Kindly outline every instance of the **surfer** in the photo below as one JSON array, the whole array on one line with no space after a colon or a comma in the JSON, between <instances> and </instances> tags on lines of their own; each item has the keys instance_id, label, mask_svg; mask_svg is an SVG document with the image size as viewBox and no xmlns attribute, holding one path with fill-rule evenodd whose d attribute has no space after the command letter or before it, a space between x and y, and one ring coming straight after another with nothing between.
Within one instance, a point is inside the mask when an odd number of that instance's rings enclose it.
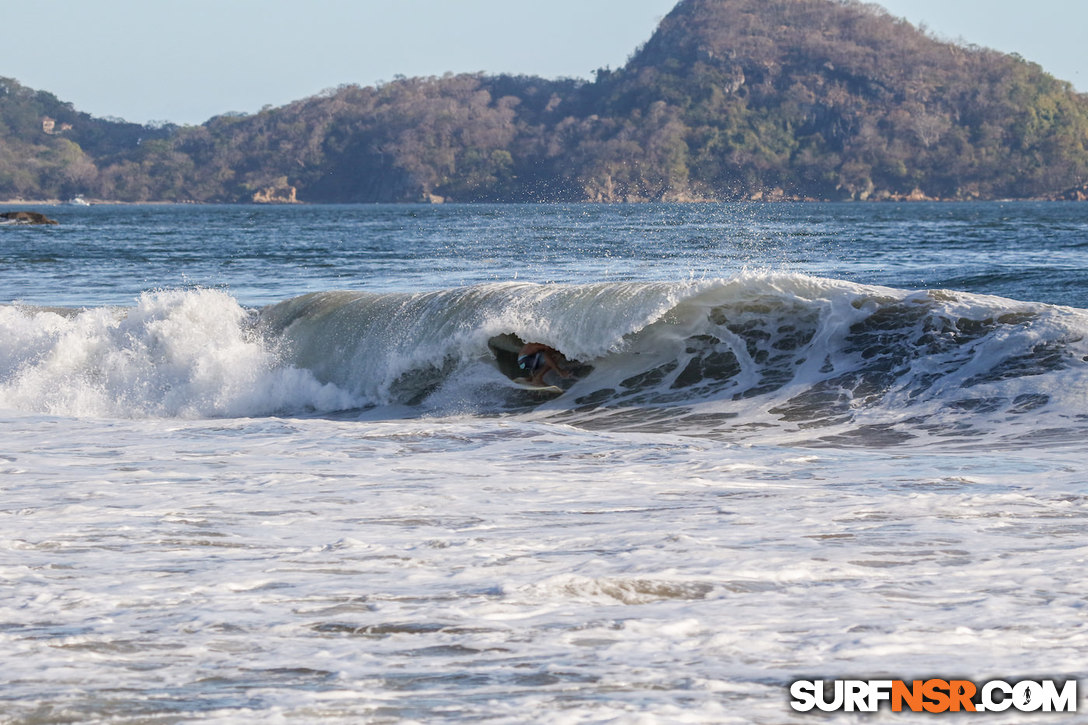
<instances>
[{"instance_id":1,"label":"surfer","mask_svg":"<svg viewBox=\"0 0 1088 725\"><path fill-rule=\"evenodd\" d=\"M556 357L560 354L557 350L541 343L526 343L519 351L517 362L519 369L525 372L529 377L530 384L539 386L543 385L543 377L552 370L564 378L569 378L573 375L560 367L556 361Z\"/></svg>"}]
</instances>

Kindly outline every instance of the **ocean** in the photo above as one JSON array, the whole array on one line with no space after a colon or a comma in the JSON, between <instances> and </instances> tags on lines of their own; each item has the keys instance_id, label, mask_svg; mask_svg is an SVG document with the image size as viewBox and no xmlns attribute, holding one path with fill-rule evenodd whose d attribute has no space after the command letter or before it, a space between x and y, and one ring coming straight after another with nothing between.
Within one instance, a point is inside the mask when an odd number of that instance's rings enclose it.
<instances>
[{"instance_id":1,"label":"ocean","mask_svg":"<svg viewBox=\"0 0 1088 725\"><path fill-rule=\"evenodd\" d=\"M789 704L794 680L963 678L969 680L1088 679L1088 535L1088 204L1022 202L938 204L155 206L36 207L61 223L54 228L0 225L0 722L7 723L680 723L812 722ZM573 375L557 397L513 387L510 357L524 341L554 346ZM878 714L825 713L826 722L913 720L885 706ZM985 722L1024 722L1027 712L985 715Z\"/></svg>"}]
</instances>

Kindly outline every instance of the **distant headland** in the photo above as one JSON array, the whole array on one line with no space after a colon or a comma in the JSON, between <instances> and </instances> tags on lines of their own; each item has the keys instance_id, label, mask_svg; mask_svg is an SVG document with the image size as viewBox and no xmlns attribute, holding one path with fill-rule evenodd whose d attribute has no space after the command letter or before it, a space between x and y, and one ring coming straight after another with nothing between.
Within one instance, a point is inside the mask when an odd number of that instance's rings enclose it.
<instances>
[{"instance_id":1,"label":"distant headland","mask_svg":"<svg viewBox=\"0 0 1088 725\"><path fill-rule=\"evenodd\" d=\"M941 41L871 4L848 0L682 0L622 68L598 70L594 81L474 74L399 79L374 87L345 86L253 115L222 114L199 126L146 126L83 114L54 96L0 77L0 200L85 198L121 202L619 202L668 201L1088 199L1088 97L1019 56Z\"/></svg>"}]
</instances>

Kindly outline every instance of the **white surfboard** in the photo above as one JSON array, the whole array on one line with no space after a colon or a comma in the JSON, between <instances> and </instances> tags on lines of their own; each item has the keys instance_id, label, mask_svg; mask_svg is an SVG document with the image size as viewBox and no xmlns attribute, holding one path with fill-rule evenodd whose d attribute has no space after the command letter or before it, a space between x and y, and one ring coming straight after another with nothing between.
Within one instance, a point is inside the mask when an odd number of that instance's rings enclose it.
<instances>
[{"instance_id":1,"label":"white surfboard","mask_svg":"<svg viewBox=\"0 0 1088 725\"><path fill-rule=\"evenodd\" d=\"M533 384L526 378L517 378L511 381L517 387L524 390L541 393L550 394L560 394L566 391L562 388L552 385L537 385Z\"/></svg>"}]
</instances>

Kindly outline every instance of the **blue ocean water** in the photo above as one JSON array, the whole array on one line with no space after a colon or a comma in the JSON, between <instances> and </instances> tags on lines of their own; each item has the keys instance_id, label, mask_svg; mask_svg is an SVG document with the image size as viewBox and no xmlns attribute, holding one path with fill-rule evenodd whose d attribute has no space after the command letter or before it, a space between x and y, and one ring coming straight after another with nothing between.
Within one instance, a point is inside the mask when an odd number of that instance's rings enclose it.
<instances>
[{"instance_id":1,"label":"blue ocean water","mask_svg":"<svg viewBox=\"0 0 1088 725\"><path fill-rule=\"evenodd\" d=\"M906 289L947 288L1052 304L1088 307L1084 259L1088 236L1088 215L1077 203L1012 203L617 205L554 205L156 206L107 206L42 208L63 222L59 227L6 229L0 256L6 300L38 305L129 305L143 290L194 285L226 289L243 305L265 305L309 292L345 289L414 292L492 282L580 283L602 281L663 281L728 277L744 269L789 272Z\"/></svg>"},{"instance_id":2,"label":"blue ocean water","mask_svg":"<svg viewBox=\"0 0 1088 725\"><path fill-rule=\"evenodd\" d=\"M110 206L42 208L59 227L0 226L0 575L9 594L0 601L0 722L439 722L803 722L787 705L791 680L845 677L1084 677L1083 576L1088 506L1088 205L983 202L978 204L837 204L434 206ZM526 340L553 345L575 375L556 398L511 387L509 356Z\"/></svg>"}]
</instances>

